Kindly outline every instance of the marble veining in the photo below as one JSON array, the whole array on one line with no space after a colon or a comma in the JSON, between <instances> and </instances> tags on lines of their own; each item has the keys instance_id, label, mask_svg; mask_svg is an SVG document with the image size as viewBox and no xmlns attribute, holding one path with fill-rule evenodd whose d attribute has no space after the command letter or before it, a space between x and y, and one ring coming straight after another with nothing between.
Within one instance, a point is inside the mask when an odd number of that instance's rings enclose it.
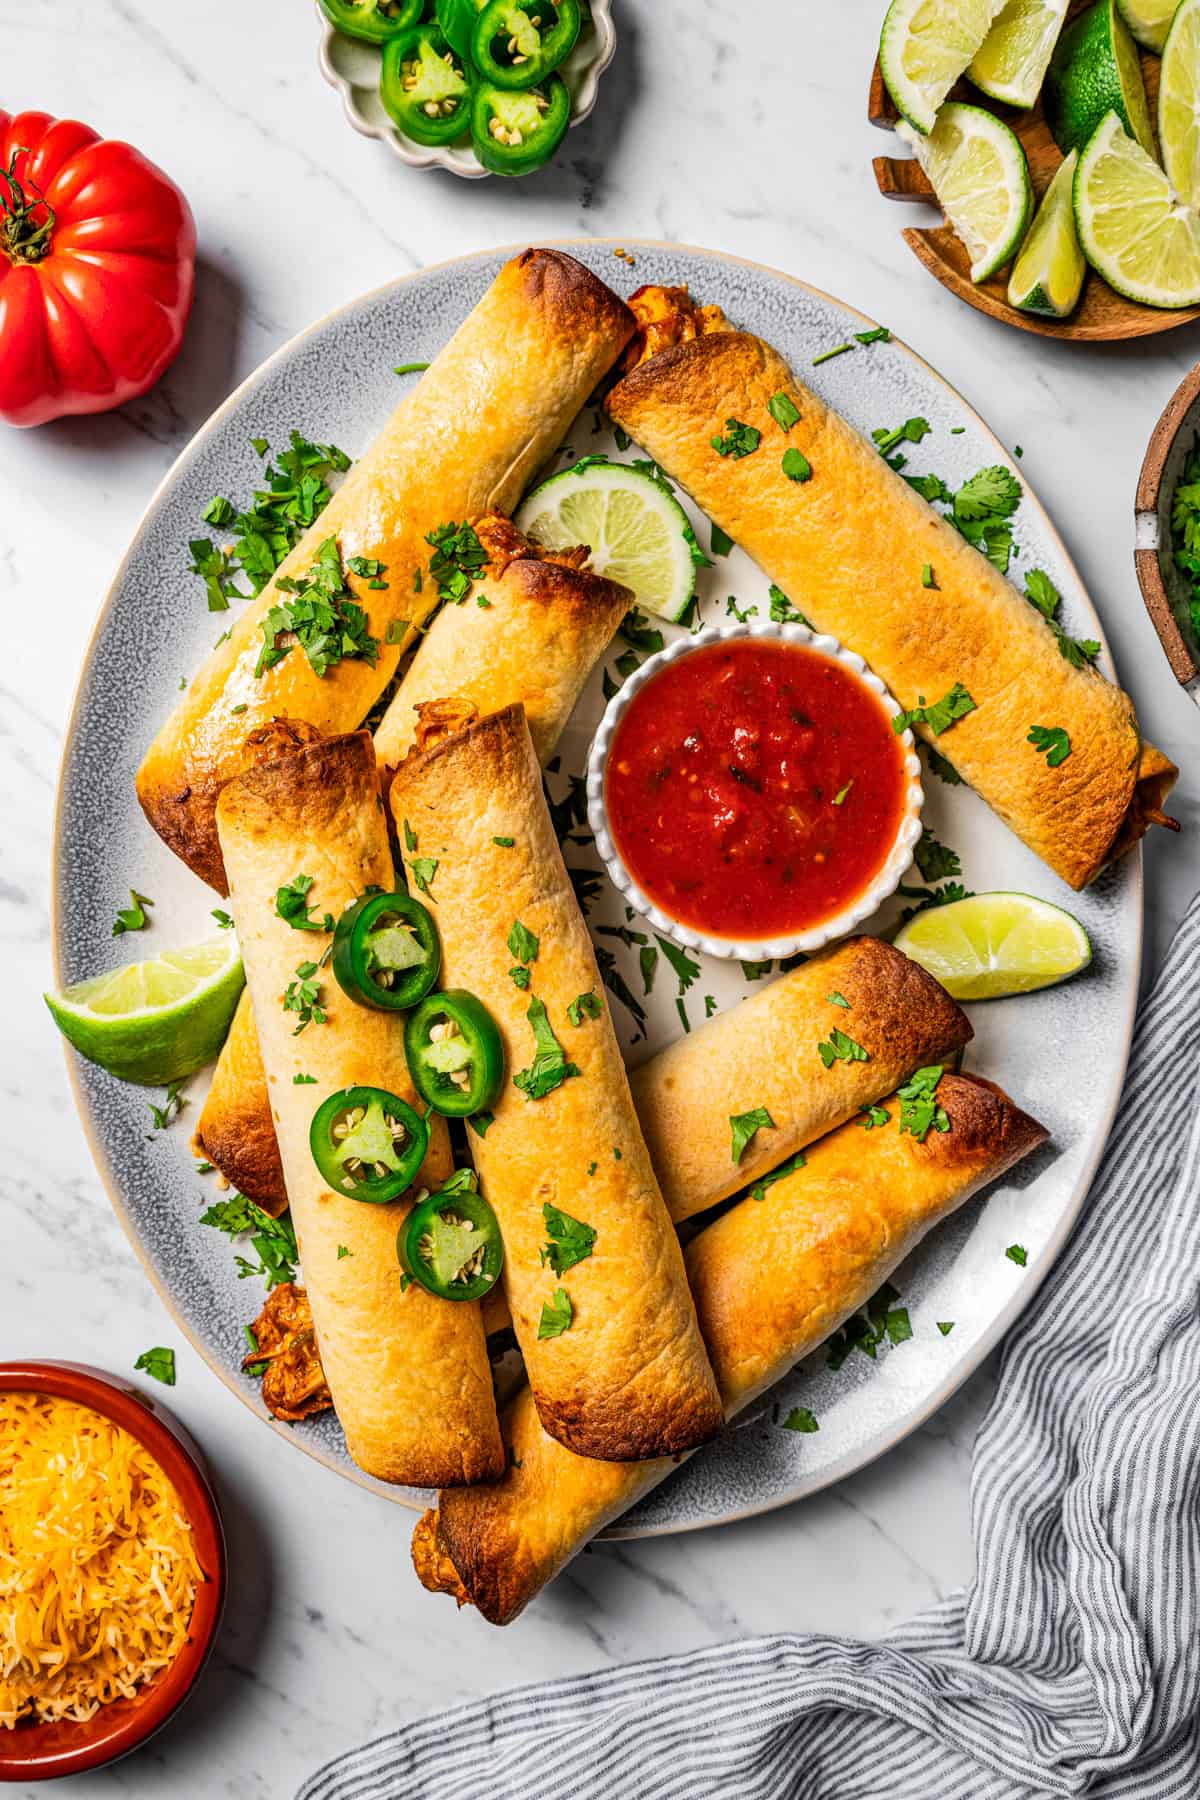
<instances>
[{"instance_id":1,"label":"marble veining","mask_svg":"<svg viewBox=\"0 0 1200 1800\"><path fill-rule=\"evenodd\" d=\"M138 143L184 186L197 213L201 250L197 306L181 359L155 392L113 416L0 435L0 581L9 650L0 678L0 792L4 793L0 917L8 975L0 1080L1 1356L55 1353L127 1369L147 1344L175 1342L182 1353L172 1404L213 1455L232 1545L232 1597L213 1670L187 1711L139 1757L71 1785L72 1800L104 1795L274 1800L334 1749L436 1705L515 1682L760 1631L810 1627L874 1635L971 1574L967 1489L971 1443L994 1379L986 1368L920 1432L850 1481L782 1512L712 1532L597 1547L506 1635L415 1587L408 1565L408 1515L305 1461L244 1410L180 1341L111 1214L74 1115L60 1050L39 998L49 978L49 851L56 772L77 666L104 590L156 484L208 413L274 348L325 311L403 271L491 244L572 235L649 236L701 243L786 268L887 323L942 371L1022 458L1097 603L1122 677L1156 739L1185 769L1174 810L1196 832L1195 712L1172 680L1141 606L1132 572L1133 492L1146 441L1162 405L1200 351L1197 328L1131 346L1079 348L1019 336L960 306L923 273L897 235L907 216L878 197L868 165L882 143L865 122L865 89L882 0L848 0L826 9L767 0L736 9L707 0L615 0L620 42L594 117L572 134L562 163L525 183L466 182L408 170L348 128L316 68L313 19L281 0L236 7L231 0L96 0L70 26L35 8L0 8L5 104L71 114ZM1200 872L1194 841L1158 838L1147 855L1146 975L1156 967Z\"/></svg>"}]
</instances>

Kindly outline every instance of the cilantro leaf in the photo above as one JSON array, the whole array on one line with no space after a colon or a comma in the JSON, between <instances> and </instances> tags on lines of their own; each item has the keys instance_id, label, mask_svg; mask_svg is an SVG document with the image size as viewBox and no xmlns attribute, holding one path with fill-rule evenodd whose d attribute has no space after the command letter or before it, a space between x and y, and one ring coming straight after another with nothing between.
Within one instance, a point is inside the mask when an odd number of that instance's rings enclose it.
<instances>
[{"instance_id":1,"label":"cilantro leaf","mask_svg":"<svg viewBox=\"0 0 1200 1800\"><path fill-rule=\"evenodd\" d=\"M540 1250L541 1265L549 1265L555 1275L561 1276L569 1269L591 1256L597 1237L597 1231L586 1223L576 1219L546 1201L542 1207L549 1243Z\"/></svg>"},{"instance_id":2,"label":"cilantro leaf","mask_svg":"<svg viewBox=\"0 0 1200 1800\"><path fill-rule=\"evenodd\" d=\"M1019 505L1022 497L1021 485L1012 472L1002 465L994 465L977 471L955 494L953 506L955 519L960 523L1007 517L1013 513Z\"/></svg>"},{"instance_id":3,"label":"cilantro leaf","mask_svg":"<svg viewBox=\"0 0 1200 1800\"><path fill-rule=\"evenodd\" d=\"M739 1164L748 1145L760 1128L774 1128L774 1122L769 1112L763 1107L759 1106L743 1113L731 1115L729 1120L732 1132L731 1147L732 1161Z\"/></svg>"},{"instance_id":4,"label":"cilantro leaf","mask_svg":"<svg viewBox=\"0 0 1200 1800\"><path fill-rule=\"evenodd\" d=\"M700 965L686 951L669 940L656 933L656 941L679 980L681 994L686 993L700 974Z\"/></svg>"},{"instance_id":5,"label":"cilantro leaf","mask_svg":"<svg viewBox=\"0 0 1200 1800\"><path fill-rule=\"evenodd\" d=\"M433 549L429 570L442 601L460 604L466 599L474 582L488 564L488 555L472 526L466 521L459 523L451 521L436 528L427 534L426 541Z\"/></svg>"},{"instance_id":6,"label":"cilantro leaf","mask_svg":"<svg viewBox=\"0 0 1200 1800\"><path fill-rule=\"evenodd\" d=\"M859 1121L864 1130L870 1130L884 1126L890 1121L891 1115L886 1109L877 1105L871 1105L862 1109L862 1115Z\"/></svg>"},{"instance_id":7,"label":"cilantro leaf","mask_svg":"<svg viewBox=\"0 0 1200 1800\"><path fill-rule=\"evenodd\" d=\"M176 1383L175 1351L171 1348L157 1346L142 1352L137 1358L134 1365L135 1371L143 1371L152 1378L166 1386L173 1387Z\"/></svg>"},{"instance_id":8,"label":"cilantro leaf","mask_svg":"<svg viewBox=\"0 0 1200 1800\"><path fill-rule=\"evenodd\" d=\"M581 1027L585 1019L594 1019L600 1017L603 1011L603 1003L593 990L578 996L568 1004L567 1011L568 1020L574 1027Z\"/></svg>"},{"instance_id":9,"label":"cilantro leaf","mask_svg":"<svg viewBox=\"0 0 1200 1800\"><path fill-rule=\"evenodd\" d=\"M530 964L537 960L539 949L539 939L518 920L514 923L507 940L507 947L511 955L520 962Z\"/></svg>"},{"instance_id":10,"label":"cilantro leaf","mask_svg":"<svg viewBox=\"0 0 1200 1800\"><path fill-rule=\"evenodd\" d=\"M536 1052L533 1063L513 1076L514 1085L531 1100L544 1098L570 1078L579 1076L581 1072L576 1065L568 1060L550 1024L544 1002L536 996L530 1001L526 1016L533 1030Z\"/></svg>"},{"instance_id":11,"label":"cilantro leaf","mask_svg":"<svg viewBox=\"0 0 1200 1800\"><path fill-rule=\"evenodd\" d=\"M544 1302L537 1332L538 1341L557 1337L570 1329L575 1314L570 1298L564 1289L559 1287L550 1300Z\"/></svg>"},{"instance_id":12,"label":"cilantro leaf","mask_svg":"<svg viewBox=\"0 0 1200 1800\"><path fill-rule=\"evenodd\" d=\"M793 606L789 598L776 584L772 583L769 588L770 618L775 623L800 623L812 629L811 622Z\"/></svg>"},{"instance_id":13,"label":"cilantro leaf","mask_svg":"<svg viewBox=\"0 0 1200 1800\"><path fill-rule=\"evenodd\" d=\"M650 625L646 616L635 606L625 617L618 629L618 635L635 649L653 655L664 648L664 637L661 630Z\"/></svg>"},{"instance_id":14,"label":"cilantro leaf","mask_svg":"<svg viewBox=\"0 0 1200 1800\"><path fill-rule=\"evenodd\" d=\"M710 528L710 545L713 556L726 556L733 547L733 540L720 526L713 522Z\"/></svg>"},{"instance_id":15,"label":"cilantro leaf","mask_svg":"<svg viewBox=\"0 0 1200 1800\"><path fill-rule=\"evenodd\" d=\"M918 1069L897 1093L901 1103L899 1133L912 1135L918 1142L923 1142L931 1128L942 1134L950 1129L949 1117L936 1100L936 1090L944 1072L943 1066L936 1065Z\"/></svg>"},{"instance_id":16,"label":"cilantro leaf","mask_svg":"<svg viewBox=\"0 0 1200 1800\"><path fill-rule=\"evenodd\" d=\"M768 402L768 412L779 427L787 434L801 418L801 412L786 392L777 391Z\"/></svg>"},{"instance_id":17,"label":"cilantro leaf","mask_svg":"<svg viewBox=\"0 0 1200 1800\"><path fill-rule=\"evenodd\" d=\"M200 1223L220 1231L232 1239L248 1237L250 1246L259 1258L257 1266L241 1253L235 1258L240 1279L262 1275L269 1291L279 1285L294 1281L299 1258L294 1230L287 1212L273 1219L256 1204L240 1194L235 1193L217 1202L201 1216Z\"/></svg>"},{"instance_id":18,"label":"cilantro leaf","mask_svg":"<svg viewBox=\"0 0 1200 1800\"><path fill-rule=\"evenodd\" d=\"M788 1176L806 1167L806 1159L803 1152L796 1152L793 1156L755 1181L747 1190L748 1197L760 1202L764 1200L768 1189Z\"/></svg>"},{"instance_id":19,"label":"cilantro leaf","mask_svg":"<svg viewBox=\"0 0 1200 1800\"><path fill-rule=\"evenodd\" d=\"M344 660L361 659L373 668L378 662L380 643L370 632L368 614L354 600L348 588L337 539L332 536L322 541L307 574L299 579L279 576L275 589L288 597L269 608L261 624L263 643L253 672L258 678L287 657L295 647L302 648L315 674L322 677Z\"/></svg>"},{"instance_id":20,"label":"cilantro leaf","mask_svg":"<svg viewBox=\"0 0 1200 1800\"><path fill-rule=\"evenodd\" d=\"M187 1103L181 1096L182 1080L178 1080L166 1086L163 1105L158 1106L153 1103L148 1103L152 1119L152 1127L154 1131L167 1129L179 1115Z\"/></svg>"},{"instance_id":21,"label":"cilantro leaf","mask_svg":"<svg viewBox=\"0 0 1200 1800\"><path fill-rule=\"evenodd\" d=\"M1027 1266L1027 1252L1024 1246L1016 1243L1006 1248L1005 1256L1019 1266L1023 1267Z\"/></svg>"},{"instance_id":22,"label":"cilantro leaf","mask_svg":"<svg viewBox=\"0 0 1200 1800\"><path fill-rule=\"evenodd\" d=\"M917 707L892 717L893 731L898 735L912 725L924 723L934 735L941 735L952 723L977 709L977 703L961 683L956 682L943 698L929 705L921 695Z\"/></svg>"},{"instance_id":23,"label":"cilantro leaf","mask_svg":"<svg viewBox=\"0 0 1200 1800\"><path fill-rule=\"evenodd\" d=\"M1056 619L1061 603L1061 594L1048 575L1040 569L1029 569L1025 576L1025 595L1046 619L1052 621Z\"/></svg>"},{"instance_id":24,"label":"cilantro leaf","mask_svg":"<svg viewBox=\"0 0 1200 1800\"><path fill-rule=\"evenodd\" d=\"M944 784L952 786L965 785L953 766L937 749L930 745L922 746L930 769Z\"/></svg>"},{"instance_id":25,"label":"cilantro leaf","mask_svg":"<svg viewBox=\"0 0 1200 1800\"><path fill-rule=\"evenodd\" d=\"M1028 732L1026 741L1034 747L1036 752L1045 754L1048 767L1055 768L1059 766L1071 755L1071 742L1068 734L1064 728L1033 725Z\"/></svg>"},{"instance_id":26,"label":"cilantro leaf","mask_svg":"<svg viewBox=\"0 0 1200 1800\"><path fill-rule=\"evenodd\" d=\"M314 877L301 873L291 883L280 887L276 894L276 914L295 929L316 932L331 932L334 928L334 919L327 910L321 919L314 918L309 907L307 896L314 883Z\"/></svg>"},{"instance_id":27,"label":"cilantro leaf","mask_svg":"<svg viewBox=\"0 0 1200 1800\"><path fill-rule=\"evenodd\" d=\"M869 1060L869 1054L863 1046L835 1027L830 1033L828 1041L819 1042L817 1047L820 1058L825 1068L830 1069L835 1061L858 1062L865 1062Z\"/></svg>"},{"instance_id":28,"label":"cilantro leaf","mask_svg":"<svg viewBox=\"0 0 1200 1800\"><path fill-rule=\"evenodd\" d=\"M731 416L725 420L725 436L715 435L710 439L710 443L720 456L739 459L753 453L758 447L762 437L759 430Z\"/></svg>"},{"instance_id":29,"label":"cilantro leaf","mask_svg":"<svg viewBox=\"0 0 1200 1800\"><path fill-rule=\"evenodd\" d=\"M782 471L793 483L802 484L810 480L813 472L810 462L796 447L790 447L785 451L781 460Z\"/></svg>"},{"instance_id":30,"label":"cilantro leaf","mask_svg":"<svg viewBox=\"0 0 1200 1800\"><path fill-rule=\"evenodd\" d=\"M919 443L929 434L932 428L927 420L919 416L910 418L894 429L878 428L871 432L872 439L881 455L887 457L901 442Z\"/></svg>"},{"instance_id":31,"label":"cilantro leaf","mask_svg":"<svg viewBox=\"0 0 1200 1800\"><path fill-rule=\"evenodd\" d=\"M915 848L914 858L922 878L927 882L935 882L961 874L961 863L958 854L948 847L941 844L929 829L925 827Z\"/></svg>"},{"instance_id":32,"label":"cilantro leaf","mask_svg":"<svg viewBox=\"0 0 1200 1800\"><path fill-rule=\"evenodd\" d=\"M813 1433L819 1430L819 1423L816 1417L808 1408L797 1406L792 1408L782 1422L784 1428L802 1433Z\"/></svg>"},{"instance_id":33,"label":"cilantro leaf","mask_svg":"<svg viewBox=\"0 0 1200 1800\"><path fill-rule=\"evenodd\" d=\"M431 897L431 885L439 866L438 859L426 857L417 857L407 861L407 865L412 871L414 881L419 891Z\"/></svg>"},{"instance_id":34,"label":"cilantro leaf","mask_svg":"<svg viewBox=\"0 0 1200 1800\"><path fill-rule=\"evenodd\" d=\"M145 909L155 903L147 897L129 889L131 906L118 910L112 927L111 936L117 937L131 931L139 931L145 929L149 922Z\"/></svg>"},{"instance_id":35,"label":"cilantro leaf","mask_svg":"<svg viewBox=\"0 0 1200 1800\"><path fill-rule=\"evenodd\" d=\"M307 961L297 965L295 976L285 991L283 1010L296 1012L301 1020L292 1035L299 1035L309 1023L324 1024L328 1018L320 1003L321 985L316 978L320 966L315 962Z\"/></svg>"},{"instance_id":36,"label":"cilantro leaf","mask_svg":"<svg viewBox=\"0 0 1200 1800\"><path fill-rule=\"evenodd\" d=\"M944 1336L948 1336L954 1328L955 1321L937 1321L937 1328L940 1334Z\"/></svg>"}]
</instances>

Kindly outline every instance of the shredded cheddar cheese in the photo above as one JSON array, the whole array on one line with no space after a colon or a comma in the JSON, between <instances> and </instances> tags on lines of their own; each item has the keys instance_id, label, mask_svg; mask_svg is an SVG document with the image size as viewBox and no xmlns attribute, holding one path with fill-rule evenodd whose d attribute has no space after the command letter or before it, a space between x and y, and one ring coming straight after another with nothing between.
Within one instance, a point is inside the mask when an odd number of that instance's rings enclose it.
<instances>
[{"instance_id":1,"label":"shredded cheddar cheese","mask_svg":"<svg viewBox=\"0 0 1200 1800\"><path fill-rule=\"evenodd\" d=\"M23 1392L0 1394L0 1727L14 1727L23 1719L84 1721L113 1699L127 1696L173 1661L186 1640L197 1584L205 1579L177 1493L157 1463L132 1435L91 1409L47 1395Z\"/></svg>"}]
</instances>

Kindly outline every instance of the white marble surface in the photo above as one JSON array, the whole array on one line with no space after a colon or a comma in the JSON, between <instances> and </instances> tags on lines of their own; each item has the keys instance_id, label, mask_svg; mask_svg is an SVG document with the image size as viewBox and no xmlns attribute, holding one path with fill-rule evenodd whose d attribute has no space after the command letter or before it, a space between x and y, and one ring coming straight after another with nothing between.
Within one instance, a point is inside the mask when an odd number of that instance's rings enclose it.
<instances>
[{"instance_id":1,"label":"white marble surface","mask_svg":"<svg viewBox=\"0 0 1200 1800\"><path fill-rule=\"evenodd\" d=\"M0 8L2 104L72 114L137 143L184 185L198 216L201 258L196 309L181 360L155 392L118 415L19 433L0 427L0 593L7 650L0 678L0 792L4 793L0 913L8 976L0 1075L0 1356L55 1353L127 1368L148 1343L180 1347L175 1408L212 1454L233 1553L229 1610L213 1668L187 1711L142 1755L71 1785L73 1800L103 1795L274 1798L334 1750L439 1704L515 1682L760 1631L813 1628L873 1635L971 1575L967 1486L971 1441L992 1386L985 1371L921 1433L860 1476L800 1507L718 1531L589 1552L522 1622L504 1634L418 1589L408 1565L408 1516L299 1458L238 1405L181 1341L111 1215L72 1110L59 1046L38 998L49 977L49 855L56 770L77 665L113 567L153 489L204 416L267 354L323 311L399 272L489 244L582 234L665 237L715 246L791 270L881 319L934 362L1024 458L1023 469L1048 504L1097 599L1124 678L1155 738L1185 769L1176 806L1189 835L1155 842L1148 859L1147 973L1155 966L1200 873L1195 749L1200 719L1168 674L1132 578L1132 497L1144 446L1160 407L1200 351L1196 329L1142 344L1080 350L1015 334L962 307L921 271L897 235L906 219L877 196L868 161L883 145L865 122L865 89L883 0L616 1L622 40L593 121L571 136L559 166L522 184L470 183L410 171L348 129L315 67L315 25L305 5L282 0L96 0L71 15L12 4Z\"/></svg>"}]
</instances>

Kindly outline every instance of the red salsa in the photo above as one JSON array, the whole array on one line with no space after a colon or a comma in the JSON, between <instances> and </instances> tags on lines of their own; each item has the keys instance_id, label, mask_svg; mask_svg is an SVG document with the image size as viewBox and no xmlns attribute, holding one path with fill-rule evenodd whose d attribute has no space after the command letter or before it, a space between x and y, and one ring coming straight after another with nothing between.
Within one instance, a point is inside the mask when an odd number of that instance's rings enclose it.
<instances>
[{"instance_id":1,"label":"red salsa","mask_svg":"<svg viewBox=\"0 0 1200 1800\"><path fill-rule=\"evenodd\" d=\"M806 647L752 639L735 639L692 652L669 664L635 695L614 734L605 775L609 824L619 856L642 891L672 918L699 932L730 939L768 939L804 931L841 912L870 885L889 855L901 823L906 789L904 751L878 698L844 666Z\"/></svg>"}]
</instances>

